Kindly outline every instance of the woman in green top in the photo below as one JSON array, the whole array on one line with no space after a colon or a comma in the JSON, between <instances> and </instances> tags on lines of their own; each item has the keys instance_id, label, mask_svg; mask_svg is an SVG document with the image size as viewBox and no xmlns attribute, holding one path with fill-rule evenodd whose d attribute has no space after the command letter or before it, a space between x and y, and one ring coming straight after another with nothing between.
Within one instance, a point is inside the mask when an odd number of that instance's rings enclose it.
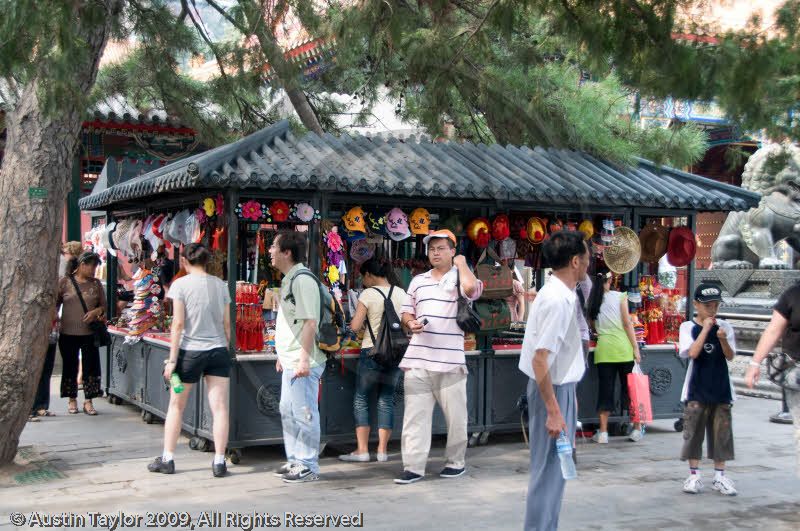
<instances>
[{"instance_id":1,"label":"woman in green top","mask_svg":"<svg viewBox=\"0 0 800 531\"><path fill-rule=\"evenodd\" d=\"M594 353L594 361L597 367L599 383L598 404L600 428L592 439L601 444L608 444L608 419L614 406L615 380L620 379L622 404L627 406L627 374L631 373L635 362L640 363L641 357L635 335L634 329L629 316L627 294L611 290L612 273L606 269L599 269L593 278L593 285L588 304L588 315L598 338ZM634 442L641 440L643 433L641 424L636 423L629 437Z\"/></svg>"}]
</instances>

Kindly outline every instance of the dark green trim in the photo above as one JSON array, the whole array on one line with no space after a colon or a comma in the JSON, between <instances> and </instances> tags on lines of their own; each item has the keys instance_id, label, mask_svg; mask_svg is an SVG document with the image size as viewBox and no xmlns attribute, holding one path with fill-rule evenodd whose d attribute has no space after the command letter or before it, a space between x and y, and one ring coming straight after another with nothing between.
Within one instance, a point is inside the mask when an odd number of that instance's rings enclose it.
<instances>
[{"instance_id":1,"label":"dark green trim","mask_svg":"<svg viewBox=\"0 0 800 531\"><path fill-rule=\"evenodd\" d=\"M66 203L67 241L82 241L80 221L80 209L78 205L78 201L80 196L81 174L81 158L77 155L73 157L73 164L71 176L71 191L68 193Z\"/></svg>"}]
</instances>

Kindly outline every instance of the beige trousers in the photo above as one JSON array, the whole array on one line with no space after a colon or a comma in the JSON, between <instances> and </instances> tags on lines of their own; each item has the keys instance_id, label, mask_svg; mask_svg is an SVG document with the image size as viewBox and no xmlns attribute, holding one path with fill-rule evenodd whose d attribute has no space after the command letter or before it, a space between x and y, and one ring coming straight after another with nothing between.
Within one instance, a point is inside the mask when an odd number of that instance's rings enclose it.
<instances>
[{"instance_id":1,"label":"beige trousers","mask_svg":"<svg viewBox=\"0 0 800 531\"><path fill-rule=\"evenodd\" d=\"M467 445L467 395L466 391L467 375L460 372L441 373L415 368L404 372L404 413L401 446L404 469L420 475L424 475L431 444L433 409L437 401L444 412L447 425L447 443L445 453L447 467L460 468L465 467L465 456Z\"/></svg>"}]
</instances>

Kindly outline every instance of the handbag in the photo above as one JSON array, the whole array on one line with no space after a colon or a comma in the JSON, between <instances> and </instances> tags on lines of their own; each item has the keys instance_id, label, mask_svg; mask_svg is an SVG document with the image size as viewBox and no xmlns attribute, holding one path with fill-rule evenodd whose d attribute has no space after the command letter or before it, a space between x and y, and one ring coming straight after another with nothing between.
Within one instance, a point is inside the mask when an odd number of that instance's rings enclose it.
<instances>
[{"instance_id":1,"label":"handbag","mask_svg":"<svg viewBox=\"0 0 800 531\"><path fill-rule=\"evenodd\" d=\"M96 347L109 346L111 339L105 321L97 320L87 324L94 338L94 344ZM89 311L73 275L69 275L85 313Z\"/></svg>"},{"instance_id":2,"label":"handbag","mask_svg":"<svg viewBox=\"0 0 800 531\"><path fill-rule=\"evenodd\" d=\"M642 373L640 365L636 363L631 373L627 375L628 392L630 400L629 411L631 422L636 423L644 423L653 421L650 392L649 376Z\"/></svg>"},{"instance_id":3,"label":"handbag","mask_svg":"<svg viewBox=\"0 0 800 531\"><path fill-rule=\"evenodd\" d=\"M481 318L474 309L472 303L463 296L460 287L460 274L457 270L457 281L456 285L457 293L457 309L456 322L460 329L466 333L475 333L480 331L482 322Z\"/></svg>"},{"instance_id":4,"label":"handbag","mask_svg":"<svg viewBox=\"0 0 800 531\"><path fill-rule=\"evenodd\" d=\"M487 300L489 301L480 300L474 303L474 309L481 319L481 332L504 330L510 329L511 318L510 309L508 303L504 300L501 299L497 300Z\"/></svg>"},{"instance_id":5,"label":"handbag","mask_svg":"<svg viewBox=\"0 0 800 531\"><path fill-rule=\"evenodd\" d=\"M510 268L504 265L498 255L492 249L487 247L483 252L478 260L478 264L475 269L476 277L483 282L483 291L479 300L490 300L503 299L513 295L513 274ZM489 258L493 261L489 263L482 263L488 254Z\"/></svg>"}]
</instances>

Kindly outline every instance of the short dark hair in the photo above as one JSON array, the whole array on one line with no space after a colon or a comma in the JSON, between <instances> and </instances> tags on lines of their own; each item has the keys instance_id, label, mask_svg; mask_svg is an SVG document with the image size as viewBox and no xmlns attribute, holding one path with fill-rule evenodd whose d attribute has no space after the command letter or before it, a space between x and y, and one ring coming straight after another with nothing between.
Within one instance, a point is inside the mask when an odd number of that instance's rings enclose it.
<instances>
[{"instance_id":1,"label":"short dark hair","mask_svg":"<svg viewBox=\"0 0 800 531\"><path fill-rule=\"evenodd\" d=\"M387 262L382 262L376 258L370 258L362 264L359 269L362 274L368 273L374 276L386 279L391 285L400 286L399 280L393 269L391 263Z\"/></svg>"},{"instance_id":2,"label":"short dark hair","mask_svg":"<svg viewBox=\"0 0 800 531\"><path fill-rule=\"evenodd\" d=\"M543 266L558 270L568 266L573 257L577 256L581 256L588 252L588 248L584 240L584 233L578 231L568 230L559 230L550 234L549 238L542 244L542 252Z\"/></svg>"},{"instance_id":3,"label":"short dark hair","mask_svg":"<svg viewBox=\"0 0 800 531\"><path fill-rule=\"evenodd\" d=\"M191 243L186 245L181 253L181 256L188 261L191 266L205 266L208 264L210 257L210 253L207 247L201 243Z\"/></svg>"},{"instance_id":4,"label":"short dark hair","mask_svg":"<svg viewBox=\"0 0 800 531\"><path fill-rule=\"evenodd\" d=\"M287 231L280 231L276 236L276 241L281 252L290 251L292 261L295 263L301 263L306 260L308 243L305 235L299 232L285 230Z\"/></svg>"}]
</instances>

